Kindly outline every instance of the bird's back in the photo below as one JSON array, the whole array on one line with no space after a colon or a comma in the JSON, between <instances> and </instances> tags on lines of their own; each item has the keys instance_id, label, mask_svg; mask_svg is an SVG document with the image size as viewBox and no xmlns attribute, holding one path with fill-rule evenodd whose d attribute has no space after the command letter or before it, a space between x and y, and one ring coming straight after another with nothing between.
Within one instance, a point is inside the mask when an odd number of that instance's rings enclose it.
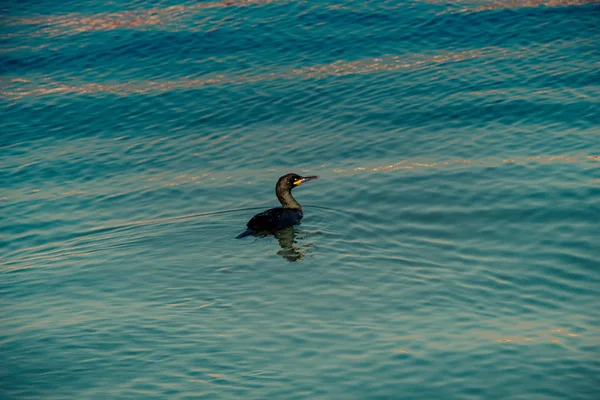
<instances>
[{"instance_id":1,"label":"bird's back","mask_svg":"<svg viewBox=\"0 0 600 400\"><path fill-rule=\"evenodd\" d=\"M266 231L273 231L297 224L301 220L303 215L301 209L292 209L279 207L277 208L273 208L256 215L248 222L247 227L249 229L257 232Z\"/></svg>"}]
</instances>

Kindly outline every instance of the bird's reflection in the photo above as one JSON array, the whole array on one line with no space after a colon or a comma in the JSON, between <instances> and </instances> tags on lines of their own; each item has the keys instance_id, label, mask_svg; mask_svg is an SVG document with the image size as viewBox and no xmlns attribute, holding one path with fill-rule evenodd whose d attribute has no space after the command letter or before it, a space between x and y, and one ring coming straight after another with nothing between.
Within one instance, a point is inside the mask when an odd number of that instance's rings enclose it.
<instances>
[{"instance_id":1,"label":"bird's reflection","mask_svg":"<svg viewBox=\"0 0 600 400\"><path fill-rule=\"evenodd\" d=\"M281 248L277 253L279 255L290 262L295 262L302 261L306 254L310 252L311 243L299 243L298 239L304 240L308 235L304 232L298 231L293 227L289 227L275 233L275 236L278 241Z\"/></svg>"}]
</instances>

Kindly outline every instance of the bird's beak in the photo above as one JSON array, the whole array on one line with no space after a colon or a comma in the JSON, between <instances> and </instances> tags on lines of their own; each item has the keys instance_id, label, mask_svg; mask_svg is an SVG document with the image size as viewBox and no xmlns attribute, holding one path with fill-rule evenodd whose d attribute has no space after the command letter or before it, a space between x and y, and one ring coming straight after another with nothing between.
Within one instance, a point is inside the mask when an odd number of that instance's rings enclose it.
<instances>
[{"instance_id":1,"label":"bird's beak","mask_svg":"<svg viewBox=\"0 0 600 400\"><path fill-rule=\"evenodd\" d=\"M307 181L315 180L319 178L318 176L311 176L307 177L303 177L295 181L294 180L294 185L299 185Z\"/></svg>"}]
</instances>

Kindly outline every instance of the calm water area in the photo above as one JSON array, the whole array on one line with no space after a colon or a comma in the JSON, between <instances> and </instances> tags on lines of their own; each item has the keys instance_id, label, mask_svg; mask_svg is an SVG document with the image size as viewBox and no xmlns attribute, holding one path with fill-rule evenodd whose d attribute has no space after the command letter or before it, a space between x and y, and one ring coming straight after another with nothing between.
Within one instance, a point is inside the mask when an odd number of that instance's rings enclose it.
<instances>
[{"instance_id":1,"label":"calm water area","mask_svg":"<svg viewBox=\"0 0 600 400\"><path fill-rule=\"evenodd\" d=\"M591 400L600 398L600 3L585 0L521 1L482 0L368 1L337 0L157 1L22 0L0 3L0 399L372 399ZM278 205L274 190L277 179L288 172L321 177L293 190L305 213L301 224L272 236L235 239L253 214Z\"/></svg>"}]
</instances>

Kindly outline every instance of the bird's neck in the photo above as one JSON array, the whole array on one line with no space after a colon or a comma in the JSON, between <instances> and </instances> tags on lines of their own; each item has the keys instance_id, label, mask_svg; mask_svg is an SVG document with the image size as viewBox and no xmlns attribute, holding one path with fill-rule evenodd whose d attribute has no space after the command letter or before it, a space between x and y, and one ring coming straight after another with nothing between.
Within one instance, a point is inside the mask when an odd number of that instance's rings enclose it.
<instances>
[{"instance_id":1,"label":"bird's neck","mask_svg":"<svg viewBox=\"0 0 600 400\"><path fill-rule=\"evenodd\" d=\"M293 209L297 209L302 210L300 204L296 201L292 195L290 190L277 188L276 193L277 197L284 208Z\"/></svg>"}]
</instances>

